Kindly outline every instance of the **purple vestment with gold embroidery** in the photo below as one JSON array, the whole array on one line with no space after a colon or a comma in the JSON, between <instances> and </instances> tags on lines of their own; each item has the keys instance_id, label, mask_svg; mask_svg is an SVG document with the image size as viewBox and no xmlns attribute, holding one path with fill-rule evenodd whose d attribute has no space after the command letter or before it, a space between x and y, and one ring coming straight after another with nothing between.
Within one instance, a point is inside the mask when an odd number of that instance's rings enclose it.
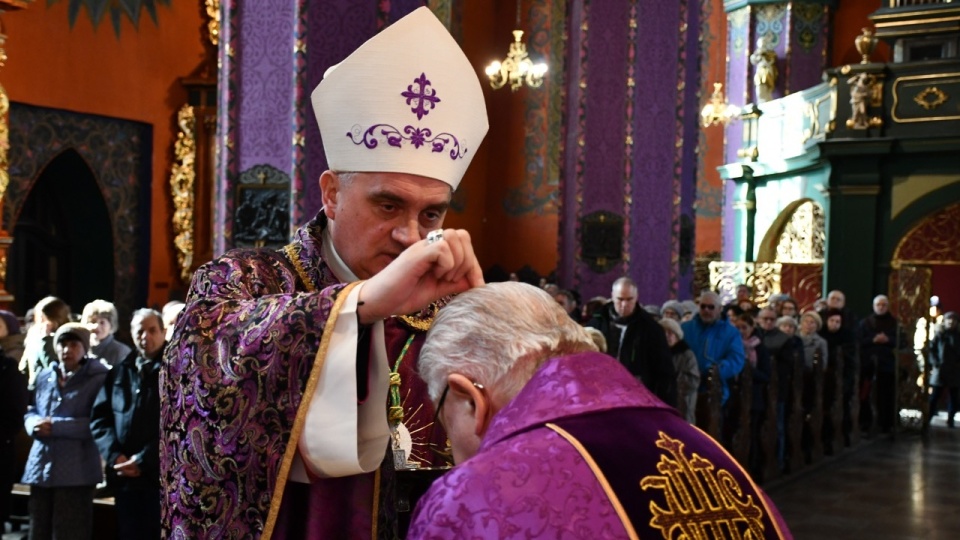
<instances>
[{"instance_id":1,"label":"purple vestment with gold embroidery","mask_svg":"<svg viewBox=\"0 0 960 540\"><path fill-rule=\"evenodd\" d=\"M284 489L282 506L273 508L276 519L273 538L367 538L391 535L393 505L389 502L391 475L365 474L278 486L278 476L325 328L339 294L345 287L321 259L322 232L327 220L322 214L298 231L292 244L283 250L235 250L199 268L194 277L185 307L165 356L161 379L161 448L162 520L165 538L255 538L262 535L276 490ZM430 467L443 463L430 449L442 445L446 435L432 427L433 410L415 370L424 335L392 318L384 324L387 355L392 364L411 335L416 334L399 369L407 426L414 435L413 460ZM386 415L386 396L366 397L383 400Z\"/></svg>"},{"instance_id":2,"label":"purple vestment with gold embroidery","mask_svg":"<svg viewBox=\"0 0 960 540\"><path fill-rule=\"evenodd\" d=\"M586 353L548 360L521 391L494 417L475 456L456 467L433 484L416 508L408 539L611 538L792 538L784 522L772 503L728 453L712 439L688 423L633 378L616 360L598 353Z\"/></svg>"}]
</instances>

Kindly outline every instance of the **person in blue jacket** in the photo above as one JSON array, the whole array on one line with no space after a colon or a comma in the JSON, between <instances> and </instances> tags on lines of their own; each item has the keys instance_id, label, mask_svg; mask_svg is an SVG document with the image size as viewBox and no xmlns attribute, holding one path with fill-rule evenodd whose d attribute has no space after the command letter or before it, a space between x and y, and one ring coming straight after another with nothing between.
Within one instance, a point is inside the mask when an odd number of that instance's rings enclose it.
<instances>
[{"instance_id":1,"label":"person in blue jacket","mask_svg":"<svg viewBox=\"0 0 960 540\"><path fill-rule=\"evenodd\" d=\"M729 396L729 381L738 375L744 367L745 356L740 334L735 327L721 317L720 311L722 307L719 296L710 290L700 294L698 313L690 320L681 324L685 340L696 355L701 375L701 385L707 380L706 375L713 365L718 365L722 389L722 406L727 403Z\"/></svg>"},{"instance_id":2,"label":"person in blue jacket","mask_svg":"<svg viewBox=\"0 0 960 540\"><path fill-rule=\"evenodd\" d=\"M31 538L91 538L93 523L93 502L95 487L102 479L100 456L90 430L90 412L96 396L103 384L109 369L97 359L89 356L90 330L78 323L68 323L60 326L53 337L58 359L38 373L33 405L28 408L23 421L27 432L34 440L21 481L31 487L29 503Z\"/></svg>"}]
</instances>

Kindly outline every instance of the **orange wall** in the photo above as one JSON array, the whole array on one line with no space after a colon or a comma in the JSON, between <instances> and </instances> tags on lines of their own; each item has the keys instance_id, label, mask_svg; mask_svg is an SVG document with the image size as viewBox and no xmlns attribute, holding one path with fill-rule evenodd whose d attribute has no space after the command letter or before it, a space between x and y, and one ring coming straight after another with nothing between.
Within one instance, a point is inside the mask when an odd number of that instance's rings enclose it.
<instances>
[{"instance_id":1,"label":"orange wall","mask_svg":"<svg viewBox=\"0 0 960 540\"><path fill-rule=\"evenodd\" d=\"M7 64L0 71L0 81L8 92L11 101L144 122L153 126L151 245L148 306L167 302L175 265L169 216L173 213L167 183L176 133L175 126L176 112L187 98L177 79L189 74L200 65L203 53L200 31L202 25L200 3L179 1L158 8L158 26L143 12L138 31L126 18L122 20L121 37L117 39L107 14L97 30L83 12L72 30L69 26L66 1L47 7L45 2L34 2L27 10L2 15L7 37Z\"/></svg>"},{"instance_id":2,"label":"orange wall","mask_svg":"<svg viewBox=\"0 0 960 540\"><path fill-rule=\"evenodd\" d=\"M510 273L528 264L543 276L557 269L558 218L556 213L540 216L530 213L519 216L507 216L502 204L510 190L524 183L524 159L525 129L523 122L525 92L549 92L548 83L536 90L522 89L513 93L506 87L495 91L490 88L482 69L493 60L502 60L508 49L515 20L515 5L513 1L499 0L495 2L464 2L464 18L463 45L467 56L476 69L484 90L490 127L480 151L462 185L468 196L468 205L463 215L452 216L449 222L468 228L475 241L479 261L483 270L498 265ZM530 7L530 1L523 3L524 12Z\"/></svg>"}]
</instances>

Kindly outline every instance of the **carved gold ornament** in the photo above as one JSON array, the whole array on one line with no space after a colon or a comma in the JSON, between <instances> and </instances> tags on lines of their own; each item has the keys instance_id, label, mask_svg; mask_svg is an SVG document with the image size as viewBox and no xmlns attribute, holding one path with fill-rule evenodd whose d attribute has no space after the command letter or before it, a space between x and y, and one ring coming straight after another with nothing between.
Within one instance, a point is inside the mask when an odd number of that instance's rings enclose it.
<instances>
[{"instance_id":1,"label":"carved gold ornament","mask_svg":"<svg viewBox=\"0 0 960 540\"><path fill-rule=\"evenodd\" d=\"M790 220L784 228L777 245L776 262L805 263L820 262L824 260L825 250L825 215L821 206L812 201L808 201L796 208Z\"/></svg>"},{"instance_id":2,"label":"carved gold ornament","mask_svg":"<svg viewBox=\"0 0 960 540\"><path fill-rule=\"evenodd\" d=\"M781 280L782 264L778 263L712 261L707 264L709 275L708 287L719 293L723 304L733 301L736 297L736 289L739 284L748 284L753 291L752 298L757 305L765 305L771 295L781 293Z\"/></svg>"},{"instance_id":3,"label":"carved gold ornament","mask_svg":"<svg viewBox=\"0 0 960 540\"><path fill-rule=\"evenodd\" d=\"M650 527L661 531L664 538L709 538L722 531L730 531L728 538L764 538L764 510L752 495L744 494L738 481L727 469L717 469L713 463L697 454L685 455L683 442L673 439L661 431L655 446L667 452L661 455L656 469L663 475L651 475L641 479L640 486L643 490L653 489L662 491L666 499L667 508L662 508L654 502L650 503L651 519L649 523Z\"/></svg>"},{"instance_id":4,"label":"carved gold ornament","mask_svg":"<svg viewBox=\"0 0 960 540\"><path fill-rule=\"evenodd\" d=\"M931 110L938 107L947 101L949 97L946 93L934 86L925 88L914 97L915 102L926 110Z\"/></svg>"},{"instance_id":5,"label":"carved gold ornament","mask_svg":"<svg viewBox=\"0 0 960 540\"><path fill-rule=\"evenodd\" d=\"M220 33L220 0L205 0L206 15L211 19L207 22L207 27L210 41L214 46L218 45Z\"/></svg>"},{"instance_id":6,"label":"carved gold ornament","mask_svg":"<svg viewBox=\"0 0 960 540\"><path fill-rule=\"evenodd\" d=\"M174 209L172 222L177 259L180 270L180 276L185 283L189 283L194 253L194 187L196 176L196 120L194 108L185 104L178 112L178 124L180 128L175 145L175 159L171 169L170 183Z\"/></svg>"},{"instance_id":7,"label":"carved gold ornament","mask_svg":"<svg viewBox=\"0 0 960 540\"><path fill-rule=\"evenodd\" d=\"M9 99L3 87L0 85L0 201L2 201L7 188L9 184L8 164L9 136L9 131L7 122L9 109ZM0 286L1 291L3 286Z\"/></svg>"}]
</instances>

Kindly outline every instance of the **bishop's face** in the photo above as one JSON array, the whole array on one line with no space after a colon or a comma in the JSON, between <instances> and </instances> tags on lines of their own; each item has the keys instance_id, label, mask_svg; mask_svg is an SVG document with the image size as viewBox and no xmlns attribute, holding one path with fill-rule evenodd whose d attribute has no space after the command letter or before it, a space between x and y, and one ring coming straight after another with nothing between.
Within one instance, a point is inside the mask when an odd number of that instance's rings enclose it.
<instances>
[{"instance_id":1,"label":"bishop's face","mask_svg":"<svg viewBox=\"0 0 960 540\"><path fill-rule=\"evenodd\" d=\"M327 170L320 179L325 214L330 221L330 233L335 249L351 271L360 279L368 279L381 271L409 246L425 237L427 233L441 227L451 199L450 185L438 180L404 173L337 173Z\"/></svg>"}]
</instances>

